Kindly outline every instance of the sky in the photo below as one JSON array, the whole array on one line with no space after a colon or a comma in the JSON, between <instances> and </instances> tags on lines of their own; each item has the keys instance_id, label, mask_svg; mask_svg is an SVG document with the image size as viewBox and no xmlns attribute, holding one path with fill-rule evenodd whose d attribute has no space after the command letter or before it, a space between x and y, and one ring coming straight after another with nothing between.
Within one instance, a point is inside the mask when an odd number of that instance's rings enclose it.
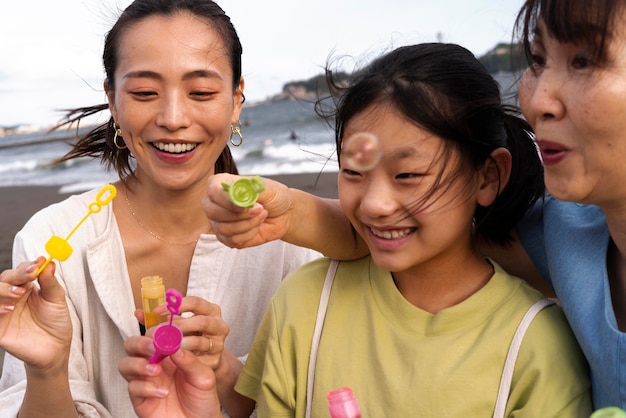
<instances>
[{"instance_id":1,"label":"sky","mask_svg":"<svg viewBox=\"0 0 626 418\"><path fill-rule=\"evenodd\" d=\"M217 0L219 4L232 19L243 46L243 72L246 98L250 102L259 101L279 93L286 82L307 79L321 73L329 58L343 58L343 62L364 62L392 48L413 43L440 41L462 44L479 57L500 42L510 42L514 20L523 0ZM102 87L104 76L101 59L104 37L121 10L132 0L31 0L5 2L0 15L0 126L28 125L51 126L63 116L59 110L104 103L105 97Z\"/></svg>"}]
</instances>

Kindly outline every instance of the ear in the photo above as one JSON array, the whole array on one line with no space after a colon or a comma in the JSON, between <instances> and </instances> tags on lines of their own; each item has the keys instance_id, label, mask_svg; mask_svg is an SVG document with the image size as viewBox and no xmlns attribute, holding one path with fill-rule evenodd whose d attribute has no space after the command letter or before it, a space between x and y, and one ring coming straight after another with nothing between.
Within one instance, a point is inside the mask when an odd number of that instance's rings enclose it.
<instances>
[{"instance_id":1,"label":"ear","mask_svg":"<svg viewBox=\"0 0 626 418\"><path fill-rule=\"evenodd\" d=\"M109 84L107 80L105 80L104 83L104 90L106 94L108 103L109 110L113 118L115 123L117 124L117 113L115 105L115 98L114 91Z\"/></svg>"},{"instance_id":2,"label":"ear","mask_svg":"<svg viewBox=\"0 0 626 418\"><path fill-rule=\"evenodd\" d=\"M512 158L510 152L506 149L501 147L492 152L480 171L480 181L477 198L477 203L482 206L487 206L491 205L498 195L504 188L508 182L510 176L512 164Z\"/></svg>"},{"instance_id":3,"label":"ear","mask_svg":"<svg viewBox=\"0 0 626 418\"><path fill-rule=\"evenodd\" d=\"M240 116L242 108L244 97L244 91L245 83L243 77L242 77L237 88L235 90L233 94L233 113L232 117L231 124L235 124L240 120Z\"/></svg>"}]
</instances>

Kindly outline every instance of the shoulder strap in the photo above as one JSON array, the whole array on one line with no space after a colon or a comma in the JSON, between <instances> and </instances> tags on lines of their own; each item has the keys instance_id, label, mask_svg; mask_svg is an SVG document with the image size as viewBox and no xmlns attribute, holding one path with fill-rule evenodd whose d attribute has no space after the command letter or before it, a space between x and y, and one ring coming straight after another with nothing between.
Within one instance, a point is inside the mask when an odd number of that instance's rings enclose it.
<instances>
[{"instance_id":1,"label":"shoulder strap","mask_svg":"<svg viewBox=\"0 0 626 418\"><path fill-rule=\"evenodd\" d=\"M324 283L320 299L314 331L312 340L308 370L307 383L306 408L306 418L310 418L311 414L314 379L317 355L321 334L326 313L331 289L339 262L336 260L331 260Z\"/></svg>"},{"instance_id":2,"label":"shoulder strap","mask_svg":"<svg viewBox=\"0 0 626 418\"><path fill-rule=\"evenodd\" d=\"M515 333L509 349L501 379L499 391L493 416L495 418L504 418L505 410L509 395L512 379L515 364L523 338L533 319L541 310L550 305L555 304L555 301L545 298L537 302L531 306L522 319Z\"/></svg>"}]
</instances>

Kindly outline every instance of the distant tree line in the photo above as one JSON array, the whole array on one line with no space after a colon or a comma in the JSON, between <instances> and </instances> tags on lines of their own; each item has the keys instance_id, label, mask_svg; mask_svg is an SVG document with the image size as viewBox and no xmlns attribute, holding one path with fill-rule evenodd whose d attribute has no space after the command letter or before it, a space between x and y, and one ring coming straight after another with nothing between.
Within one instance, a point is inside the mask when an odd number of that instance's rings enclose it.
<instances>
[{"instance_id":1,"label":"distant tree line","mask_svg":"<svg viewBox=\"0 0 626 418\"><path fill-rule=\"evenodd\" d=\"M519 72L524 70L529 65L525 57L522 44L499 43L491 50L477 59L484 65L491 74L511 72Z\"/></svg>"},{"instance_id":2,"label":"distant tree line","mask_svg":"<svg viewBox=\"0 0 626 418\"><path fill-rule=\"evenodd\" d=\"M303 89L310 93L314 93L320 96L325 96L329 94L329 87L326 80L326 76L324 74L320 74L309 79L294 81L284 84L283 89L284 93L293 91L299 89ZM344 72L339 72L337 73L333 73L333 79L339 82L350 80L350 75Z\"/></svg>"}]
</instances>

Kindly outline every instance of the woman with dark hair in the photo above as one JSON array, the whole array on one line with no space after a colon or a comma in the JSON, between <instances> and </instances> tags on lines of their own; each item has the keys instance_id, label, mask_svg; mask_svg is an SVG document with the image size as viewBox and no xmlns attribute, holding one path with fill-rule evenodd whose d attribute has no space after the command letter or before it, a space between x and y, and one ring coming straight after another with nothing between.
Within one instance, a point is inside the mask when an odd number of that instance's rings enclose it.
<instances>
[{"instance_id":1,"label":"woman with dark hair","mask_svg":"<svg viewBox=\"0 0 626 418\"><path fill-rule=\"evenodd\" d=\"M183 352L192 352L215 376L222 404L227 408L227 400L269 300L286 273L320 254L280 242L245 251L232 250L216 240L201 206L208 178L218 172L238 173L226 143L238 146L243 140L239 118L244 97L241 64L242 47L230 19L215 2L202 0L137 0L125 9L106 37L103 56L107 104L70 111L66 124L79 123L84 117L108 109L111 115L106 122L78 140L62 161L86 156L96 158L119 174L116 199L84 223L72 237L73 255L67 260L40 273L41 289L33 286L35 271L3 275L0 290L0 346L7 351L0 383L0 408L3 417L19 416L134 416L124 379L118 373L118 363L124 356L124 340L140 333L142 318L141 278L154 275L163 276L163 285L186 295L180 309L188 315L175 321L185 334L182 345ZM51 235L65 236L86 212L97 193L96 189L51 206L34 215L16 237L13 250L15 267L44 253L44 245ZM65 289L67 307L62 298L46 299L52 285L57 295ZM151 337L140 340L150 346ZM160 364L167 369L170 358Z\"/></svg>"}]
</instances>

